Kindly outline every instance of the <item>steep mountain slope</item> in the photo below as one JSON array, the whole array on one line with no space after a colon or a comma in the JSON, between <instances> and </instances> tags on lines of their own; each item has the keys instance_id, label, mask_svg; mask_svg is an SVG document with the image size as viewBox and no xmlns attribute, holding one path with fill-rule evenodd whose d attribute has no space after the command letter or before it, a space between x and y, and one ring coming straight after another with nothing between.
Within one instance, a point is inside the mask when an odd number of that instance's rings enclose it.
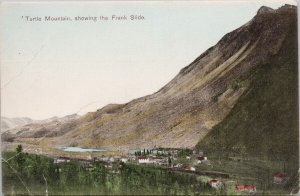
<instances>
[{"instance_id":1,"label":"steep mountain slope","mask_svg":"<svg viewBox=\"0 0 300 196\"><path fill-rule=\"evenodd\" d=\"M299 136L298 129L298 61L297 56L298 52L297 43L297 26L295 20L290 27L288 35L279 53L273 56L269 62L260 65L244 77L239 78L238 81L250 83L249 87L239 100L228 116L219 124L212 129L203 140L200 141L197 147L206 151L219 152L221 153L232 152L243 154L247 153L254 154L263 154L276 157L285 157L285 160L298 158L299 152L298 140Z\"/></svg>"},{"instance_id":2,"label":"steep mountain slope","mask_svg":"<svg viewBox=\"0 0 300 196\"><path fill-rule=\"evenodd\" d=\"M206 51L187 67L183 68L176 77L156 93L132 101L126 104L111 104L95 112L88 114L77 120L57 126L56 129L62 132L57 135L40 134L40 138L45 135L52 145L65 145L98 147L105 146L113 149L144 148L157 146L168 147L193 147L208 134L210 130L227 116L238 100L245 92L249 93L250 80L238 80L242 77L246 77L258 66L270 62L282 47L282 43L289 37L289 33L294 26L296 19L296 7L287 5L275 10L270 8L262 7L251 21L239 28L225 35L217 44ZM15 142L27 142L18 134Z\"/></svg>"}]
</instances>

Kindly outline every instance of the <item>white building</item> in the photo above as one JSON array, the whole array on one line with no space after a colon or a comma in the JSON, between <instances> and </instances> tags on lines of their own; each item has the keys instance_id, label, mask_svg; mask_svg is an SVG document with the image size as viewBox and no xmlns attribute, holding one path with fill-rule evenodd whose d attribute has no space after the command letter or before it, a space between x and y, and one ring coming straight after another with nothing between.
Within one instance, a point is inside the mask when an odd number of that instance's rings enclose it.
<instances>
[{"instance_id":1,"label":"white building","mask_svg":"<svg viewBox=\"0 0 300 196\"><path fill-rule=\"evenodd\" d=\"M126 163L128 162L128 158L121 158L121 162Z\"/></svg>"},{"instance_id":2,"label":"white building","mask_svg":"<svg viewBox=\"0 0 300 196\"><path fill-rule=\"evenodd\" d=\"M150 163L150 159L147 157L140 156L142 157L138 157L138 161L140 164L145 163Z\"/></svg>"},{"instance_id":3,"label":"white building","mask_svg":"<svg viewBox=\"0 0 300 196\"><path fill-rule=\"evenodd\" d=\"M222 182L218 180L214 179L211 179L209 182L210 186L213 188L219 189L223 187L224 186Z\"/></svg>"},{"instance_id":4,"label":"white building","mask_svg":"<svg viewBox=\"0 0 300 196\"><path fill-rule=\"evenodd\" d=\"M54 159L54 163L61 163L66 162L70 162L70 160L69 159L65 159L57 158L59 159Z\"/></svg>"},{"instance_id":5,"label":"white building","mask_svg":"<svg viewBox=\"0 0 300 196\"><path fill-rule=\"evenodd\" d=\"M195 167L189 166L187 166L183 168L186 170L192 171L196 171Z\"/></svg>"},{"instance_id":6,"label":"white building","mask_svg":"<svg viewBox=\"0 0 300 196\"><path fill-rule=\"evenodd\" d=\"M110 162L114 162L115 160L115 158L114 157L110 157L109 160Z\"/></svg>"}]
</instances>

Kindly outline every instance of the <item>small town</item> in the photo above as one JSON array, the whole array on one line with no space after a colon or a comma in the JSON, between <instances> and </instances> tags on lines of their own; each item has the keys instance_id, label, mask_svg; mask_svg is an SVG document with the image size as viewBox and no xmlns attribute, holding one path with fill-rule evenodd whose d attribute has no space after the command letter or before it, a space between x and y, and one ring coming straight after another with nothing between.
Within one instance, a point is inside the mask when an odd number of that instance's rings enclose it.
<instances>
[{"instance_id":1,"label":"small town","mask_svg":"<svg viewBox=\"0 0 300 196\"><path fill-rule=\"evenodd\" d=\"M115 174L119 173L121 168L123 164L131 164L149 166L157 167L171 171L175 172L186 173L202 177L201 180L209 185L212 189L221 190L227 187L232 187L238 192L249 194L256 194L257 192L256 187L251 184L243 184L238 182L231 179L229 174L225 173L209 171L202 171L198 169L200 165L211 165L209 158L205 155L203 151L186 149L172 149L157 148L153 149L147 149L131 150L127 156L115 156L105 157L104 155L100 157L90 155L89 159L75 159L79 161L82 168L88 170L93 168L93 162L99 162L103 163L110 172ZM278 172L273 174L273 183L279 185L284 185L289 180L289 176L284 172ZM54 163L58 164L74 160L74 158L62 157L57 157L54 159Z\"/></svg>"}]
</instances>

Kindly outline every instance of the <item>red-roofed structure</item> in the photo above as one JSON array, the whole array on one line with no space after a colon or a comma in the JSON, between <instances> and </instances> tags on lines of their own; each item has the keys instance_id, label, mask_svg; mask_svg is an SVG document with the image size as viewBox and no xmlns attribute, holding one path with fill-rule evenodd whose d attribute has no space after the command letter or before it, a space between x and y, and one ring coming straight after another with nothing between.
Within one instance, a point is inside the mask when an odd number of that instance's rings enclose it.
<instances>
[{"instance_id":1,"label":"red-roofed structure","mask_svg":"<svg viewBox=\"0 0 300 196\"><path fill-rule=\"evenodd\" d=\"M204 156L200 156L196 158L201 161L205 160L205 157Z\"/></svg>"},{"instance_id":2,"label":"red-roofed structure","mask_svg":"<svg viewBox=\"0 0 300 196\"><path fill-rule=\"evenodd\" d=\"M150 159L147 157L143 156L139 156L138 158L138 162L141 163L150 163Z\"/></svg>"},{"instance_id":3,"label":"red-roofed structure","mask_svg":"<svg viewBox=\"0 0 300 196\"><path fill-rule=\"evenodd\" d=\"M245 188L243 184L236 184L235 188L236 186L236 190L243 191L244 191Z\"/></svg>"},{"instance_id":4,"label":"red-roofed structure","mask_svg":"<svg viewBox=\"0 0 300 196\"><path fill-rule=\"evenodd\" d=\"M218 187L217 186L218 180L214 179L213 179L209 181L210 186L214 188Z\"/></svg>"},{"instance_id":5,"label":"red-roofed structure","mask_svg":"<svg viewBox=\"0 0 300 196\"><path fill-rule=\"evenodd\" d=\"M250 193L256 192L256 190L255 186L251 185L245 185L244 190Z\"/></svg>"},{"instance_id":6,"label":"red-roofed structure","mask_svg":"<svg viewBox=\"0 0 300 196\"><path fill-rule=\"evenodd\" d=\"M287 174L287 173L282 172L278 172L273 175L273 179L274 183L279 184L283 184L287 182L289 178Z\"/></svg>"}]
</instances>

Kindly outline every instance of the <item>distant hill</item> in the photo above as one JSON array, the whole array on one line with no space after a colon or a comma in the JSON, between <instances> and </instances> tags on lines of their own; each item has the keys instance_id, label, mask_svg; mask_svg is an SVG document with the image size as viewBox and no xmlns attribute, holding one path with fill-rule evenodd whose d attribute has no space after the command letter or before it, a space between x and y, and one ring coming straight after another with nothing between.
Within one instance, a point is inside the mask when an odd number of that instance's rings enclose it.
<instances>
[{"instance_id":1,"label":"distant hill","mask_svg":"<svg viewBox=\"0 0 300 196\"><path fill-rule=\"evenodd\" d=\"M48 119L42 120L31 120L25 121L28 123L21 124L17 126L11 126L11 128L8 128L2 131L2 138L1 136L2 141L13 141L14 138L19 137L32 138L30 137L35 138L47 135L52 136L56 135L55 136L63 134L67 126L63 126L61 130L60 125L67 123L69 123L79 118L80 116L76 114L71 114L73 115L68 115L60 118L58 117L53 117ZM23 119L21 118L14 118L17 119Z\"/></svg>"},{"instance_id":2,"label":"distant hill","mask_svg":"<svg viewBox=\"0 0 300 196\"><path fill-rule=\"evenodd\" d=\"M55 116L47 119L41 120L37 120L33 122L36 124L43 124L53 122L66 122L71 120L75 120L79 118L80 116L77 114L70 114L72 115L68 115L61 117L59 117Z\"/></svg>"},{"instance_id":3,"label":"distant hill","mask_svg":"<svg viewBox=\"0 0 300 196\"><path fill-rule=\"evenodd\" d=\"M34 121L33 120L29 118L25 117L17 118L13 118L1 117L1 132L5 131L9 129L15 128L16 127L25 125L30 123Z\"/></svg>"}]
</instances>

